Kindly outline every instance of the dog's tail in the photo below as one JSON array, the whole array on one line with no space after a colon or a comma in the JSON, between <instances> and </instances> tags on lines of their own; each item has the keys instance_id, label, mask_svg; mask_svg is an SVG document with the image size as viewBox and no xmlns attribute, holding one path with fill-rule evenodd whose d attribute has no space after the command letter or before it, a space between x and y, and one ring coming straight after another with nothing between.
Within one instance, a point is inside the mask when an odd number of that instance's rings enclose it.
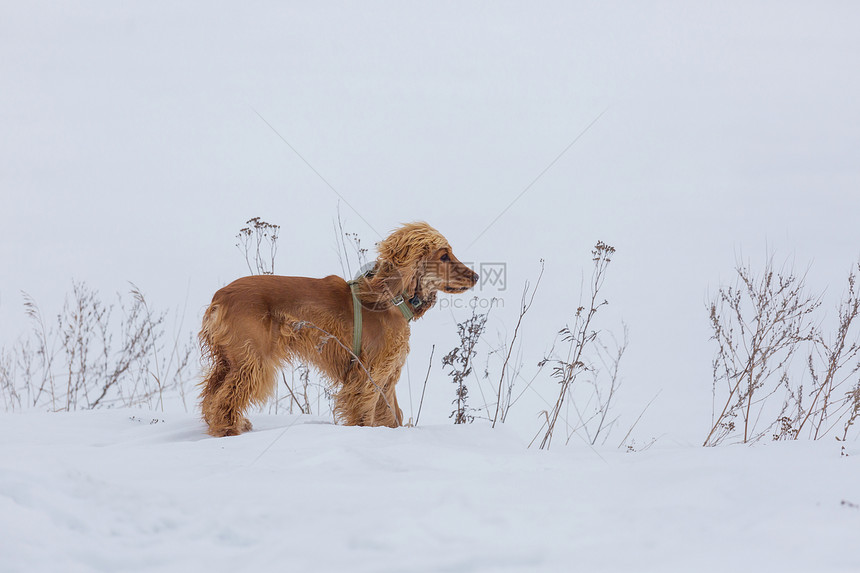
<instances>
[{"instance_id":1,"label":"dog's tail","mask_svg":"<svg viewBox=\"0 0 860 573\"><path fill-rule=\"evenodd\" d=\"M217 346L215 341L215 337L220 321L220 306L212 302L204 314L201 330L198 334L198 339L201 351L201 355L205 362L210 363L215 359L214 355Z\"/></svg>"},{"instance_id":2,"label":"dog's tail","mask_svg":"<svg viewBox=\"0 0 860 573\"><path fill-rule=\"evenodd\" d=\"M201 352L201 359L204 370L204 379L200 384L205 386L209 381L217 380L219 384L228 367L227 356L225 350L231 344L231 334L226 319L226 308L219 304L213 302L204 313L201 329L198 334L198 340Z\"/></svg>"}]
</instances>

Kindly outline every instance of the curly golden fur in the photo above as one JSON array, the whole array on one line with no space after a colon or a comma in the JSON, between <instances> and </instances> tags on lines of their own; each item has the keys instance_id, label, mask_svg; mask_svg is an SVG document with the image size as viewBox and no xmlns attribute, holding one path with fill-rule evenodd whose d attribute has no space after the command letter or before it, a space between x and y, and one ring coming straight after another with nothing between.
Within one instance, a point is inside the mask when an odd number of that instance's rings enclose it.
<instances>
[{"instance_id":1,"label":"curly golden fur","mask_svg":"<svg viewBox=\"0 0 860 573\"><path fill-rule=\"evenodd\" d=\"M363 320L360 364L356 364L350 351L353 334L353 300L347 281L333 275L320 279L263 275L240 278L216 292L205 314L199 338L208 367L202 386L202 414L212 436L237 435L252 428L244 413L251 404L264 405L276 387L276 373L283 364L298 361L314 365L330 382L335 393L335 414L346 425L402 426L402 412L397 403L395 387L409 350L410 325L392 301L399 294L409 301L416 320L434 305L437 291L454 293L469 290L477 281L479 276L455 258L446 239L428 224L421 222L404 225L378 244L378 257L374 268L357 280Z\"/></svg>"}]
</instances>

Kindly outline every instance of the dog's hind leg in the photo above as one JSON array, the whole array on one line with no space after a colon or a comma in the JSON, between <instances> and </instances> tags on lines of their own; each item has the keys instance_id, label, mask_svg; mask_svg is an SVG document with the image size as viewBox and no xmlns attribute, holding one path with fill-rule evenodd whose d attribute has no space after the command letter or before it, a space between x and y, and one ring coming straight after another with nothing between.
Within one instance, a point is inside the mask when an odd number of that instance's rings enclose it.
<instances>
[{"instance_id":1,"label":"dog's hind leg","mask_svg":"<svg viewBox=\"0 0 860 573\"><path fill-rule=\"evenodd\" d=\"M210 424L213 419L215 399L215 395L224 382L230 368L228 361L219 353L213 351L212 360L212 365L201 384L202 388L200 396L202 400L201 408L204 421Z\"/></svg>"},{"instance_id":2,"label":"dog's hind leg","mask_svg":"<svg viewBox=\"0 0 860 573\"><path fill-rule=\"evenodd\" d=\"M275 384L275 369L273 365L249 351L244 360L239 365L231 365L222 382L211 396L204 394L203 407L204 417L209 425L209 433L214 436L224 436L237 435L252 429L251 423L244 415L251 403L264 404Z\"/></svg>"}]
</instances>

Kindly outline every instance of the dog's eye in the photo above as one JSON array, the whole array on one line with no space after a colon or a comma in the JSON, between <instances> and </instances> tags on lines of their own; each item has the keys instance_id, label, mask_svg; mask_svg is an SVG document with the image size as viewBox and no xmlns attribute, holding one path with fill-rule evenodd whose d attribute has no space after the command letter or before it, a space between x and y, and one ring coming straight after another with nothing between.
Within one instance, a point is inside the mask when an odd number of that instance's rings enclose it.
<instances>
[{"instance_id":1,"label":"dog's eye","mask_svg":"<svg viewBox=\"0 0 860 573\"><path fill-rule=\"evenodd\" d=\"M441 256L441 261L447 262L450 261L450 258L448 254L446 253Z\"/></svg>"}]
</instances>

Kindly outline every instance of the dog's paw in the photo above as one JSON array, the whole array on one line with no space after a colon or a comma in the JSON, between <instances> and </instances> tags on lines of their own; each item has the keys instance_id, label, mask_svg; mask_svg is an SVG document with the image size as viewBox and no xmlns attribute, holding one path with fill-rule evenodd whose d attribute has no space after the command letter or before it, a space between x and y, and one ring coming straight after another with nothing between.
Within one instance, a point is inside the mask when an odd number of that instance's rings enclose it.
<instances>
[{"instance_id":1,"label":"dog's paw","mask_svg":"<svg viewBox=\"0 0 860 573\"><path fill-rule=\"evenodd\" d=\"M229 426L216 426L210 425L208 432L210 436L217 437L235 436L252 430L252 424L247 418L243 417L233 425Z\"/></svg>"}]
</instances>

